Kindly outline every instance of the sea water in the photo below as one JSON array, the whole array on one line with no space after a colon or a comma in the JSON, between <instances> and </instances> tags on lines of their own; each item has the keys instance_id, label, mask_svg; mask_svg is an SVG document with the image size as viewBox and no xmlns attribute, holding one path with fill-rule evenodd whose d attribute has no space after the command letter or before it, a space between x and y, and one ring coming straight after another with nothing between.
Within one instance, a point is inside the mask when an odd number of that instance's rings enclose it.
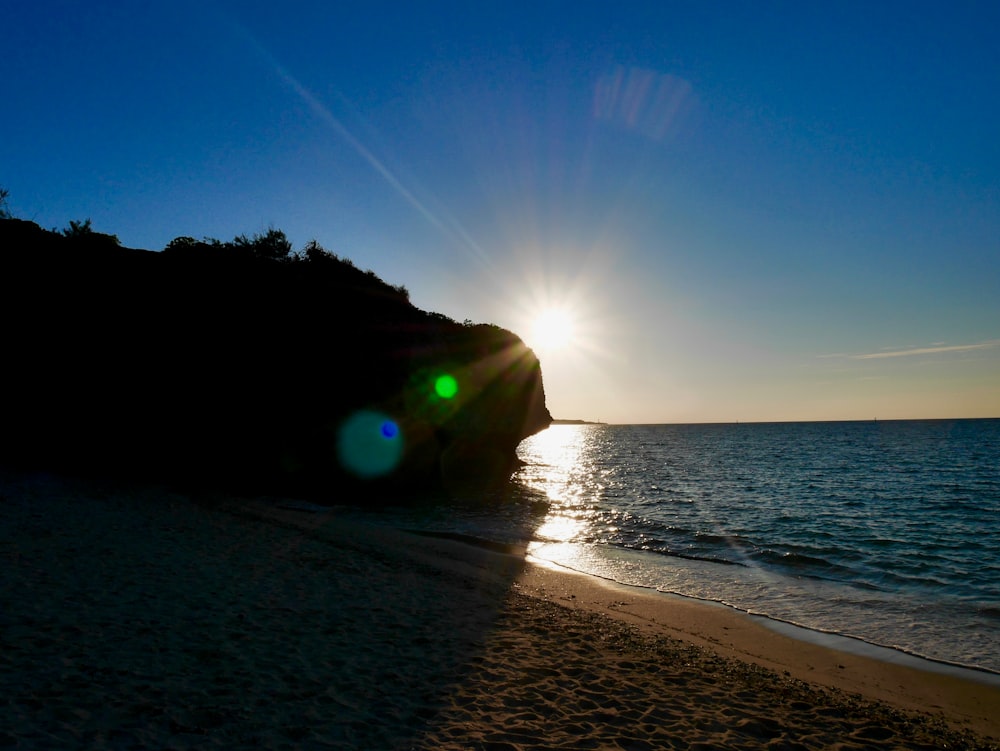
<instances>
[{"instance_id":1,"label":"sea water","mask_svg":"<svg viewBox=\"0 0 1000 751\"><path fill-rule=\"evenodd\" d=\"M849 637L942 662L1000 672L1000 420L670 425L555 425L521 443L517 453L525 463L513 479L520 493L500 504L461 503L415 512L395 524L504 542L526 540L532 558L623 583L717 602L782 623Z\"/></svg>"},{"instance_id":2,"label":"sea water","mask_svg":"<svg viewBox=\"0 0 1000 751\"><path fill-rule=\"evenodd\" d=\"M1000 672L1000 420L917 421L648 426L556 425L522 443L519 452L526 464L516 479L548 497L548 511L535 531L529 552L534 557L616 581L714 601L772 619L858 639L940 661Z\"/></svg>"}]
</instances>

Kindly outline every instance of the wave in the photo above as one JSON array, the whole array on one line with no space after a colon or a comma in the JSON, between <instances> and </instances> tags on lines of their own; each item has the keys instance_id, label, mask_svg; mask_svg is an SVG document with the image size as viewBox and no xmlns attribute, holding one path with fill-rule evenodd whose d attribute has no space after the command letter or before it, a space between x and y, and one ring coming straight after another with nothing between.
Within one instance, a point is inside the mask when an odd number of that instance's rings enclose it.
<instances>
[{"instance_id":1,"label":"wave","mask_svg":"<svg viewBox=\"0 0 1000 751\"><path fill-rule=\"evenodd\" d=\"M977 608L976 611L977 615L990 619L1000 620L1000 605L988 605Z\"/></svg>"},{"instance_id":2,"label":"wave","mask_svg":"<svg viewBox=\"0 0 1000 751\"><path fill-rule=\"evenodd\" d=\"M830 578L846 582L855 582L858 578L858 572L851 568L822 557L805 553L767 549L760 552L757 557L762 561L784 569L789 569L801 574L811 574L819 578Z\"/></svg>"}]
</instances>

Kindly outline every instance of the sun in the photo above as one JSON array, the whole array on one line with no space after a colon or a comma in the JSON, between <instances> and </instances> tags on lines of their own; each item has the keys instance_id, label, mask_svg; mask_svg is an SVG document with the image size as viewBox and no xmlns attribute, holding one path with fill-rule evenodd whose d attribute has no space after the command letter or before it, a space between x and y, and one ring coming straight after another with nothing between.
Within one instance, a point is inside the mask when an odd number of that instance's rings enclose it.
<instances>
[{"instance_id":1,"label":"sun","mask_svg":"<svg viewBox=\"0 0 1000 751\"><path fill-rule=\"evenodd\" d=\"M534 348L546 351L558 350L566 347L573 342L575 331L575 325L573 317L566 310L558 308L551 308L540 312L533 320L531 332L531 343Z\"/></svg>"}]
</instances>

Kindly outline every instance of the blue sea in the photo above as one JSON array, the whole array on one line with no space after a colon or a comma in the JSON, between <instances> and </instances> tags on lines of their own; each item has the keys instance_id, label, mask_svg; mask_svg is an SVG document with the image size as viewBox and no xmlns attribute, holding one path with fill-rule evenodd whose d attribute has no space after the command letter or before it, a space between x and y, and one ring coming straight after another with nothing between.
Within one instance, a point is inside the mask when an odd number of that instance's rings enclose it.
<instances>
[{"instance_id":1,"label":"blue sea","mask_svg":"<svg viewBox=\"0 0 1000 751\"><path fill-rule=\"evenodd\" d=\"M505 542L523 537L532 558L623 583L717 602L778 622L845 636L936 661L1000 673L1000 420L982 420L670 425L555 425L523 442L517 451L525 464L514 477L518 492L499 509L456 501L452 507L411 513L405 525Z\"/></svg>"}]
</instances>

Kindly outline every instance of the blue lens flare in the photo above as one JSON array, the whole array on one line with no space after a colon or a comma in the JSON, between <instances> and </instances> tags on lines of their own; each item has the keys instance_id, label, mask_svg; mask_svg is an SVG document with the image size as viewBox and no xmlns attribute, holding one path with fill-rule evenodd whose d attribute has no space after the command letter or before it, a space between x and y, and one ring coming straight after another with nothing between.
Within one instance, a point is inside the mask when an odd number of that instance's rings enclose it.
<instances>
[{"instance_id":1,"label":"blue lens flare","mask_svg":"<svg viewBox=\"0 0 1000 751\"><path fill-rule=\"evenodd\" d=\"M398 465L402 457L403 449L403 439L402 432L398 424L388 416L377 411L363 410L352 414L339 426L337 437L337 454L342 467L356 476L367 479L381 477L391 473Z\"/></svg>"}]
</instances>

